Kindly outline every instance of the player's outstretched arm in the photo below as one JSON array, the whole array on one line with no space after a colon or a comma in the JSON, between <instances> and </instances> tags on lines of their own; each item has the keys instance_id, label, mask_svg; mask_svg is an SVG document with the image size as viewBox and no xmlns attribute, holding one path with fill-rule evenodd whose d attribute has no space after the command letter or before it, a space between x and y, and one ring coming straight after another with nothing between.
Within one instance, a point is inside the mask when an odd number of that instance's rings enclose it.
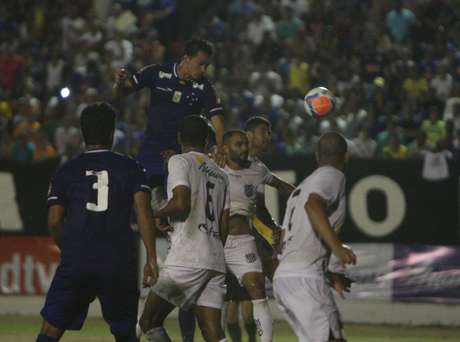
<instances>
[{"instance_id":1,"label":"player's outstretched arm","mask_svg":"<svg viewBox=\"0 0 460 342\"><path fill-rule=\"evenodd\" d=\"M113 88L113 93L114 97L119 98L126 96L134 92L135 90L134 86L131 81L127 70L123 68L116 70L115 77L115 82Z\"/></svg>"},{"instance_id":2,"label":"player's outstretched arm","mask_svg":"<svg viewBox=\"0 0 460 342\"><path fill-rule=\"evenodd\" d=\"M147 259L144 268L144 273L143 286L152 286L156 281L158 277L157 268L157 261L155 240L156 238L155 230L153 220L153 213L150 205L151 201L151 193L140 191L134 194L134 203L140 235L147 252Z\"/></svg>"},{"instance_id":3,"label":"player's outstretched arm","mask_svg":"<svg viewBox=\"0 0 460 342\"><path fill-rule=\"evenodd\" d=\"M57 246L61 249L62 236L63 228L63 224L65 213L65 208L61 205L57 204L55 205L51 205L48 210L48 229L55 242Z\"/></svg>"},{"instance_id":4,"label":"player's outstretched arm","mask_svg":"<svg viewBox=\"0 0 460 342\"><path fill-rule=\"evenodd\" d=\"M223 137L225 130L225 123L224 116L219 114L220 115L215 115L210 118L211 122L215 130L216 138L217 149L214 154L214 160L220 167L224 167L226 162L226 156L223 150Z\"/></svg>"},{"instance_id":5,"label":"player's outstretched arm","mask_svg":"<svg viewBox=\"0 0 460 342\"><path fill-rule=\"evenodd\" d=\"M271 183L267 184L277 189L283 197L288 198L292 192L293 191L295 190L295 186L283 180L277 176L275 174L271 173L272 178Z\"/></svg>"},{"instance_id":6,"label":"player's outstretched arm","mask_svg":"<svg viewBox=\"0 0 460 342\"><path fill-rule=\"evenodd\" d=\"M154 211L154 217L163 218L169 217L178 219L183 220L187 218L190 212L191 204L191 200L190 187L183 185L177 185L173 190L173 195L172 197L163 208Z\"/></svg>"},{"instance_id":7,"label":"player's outstretched arm","mask_svg":"<svg viewBox=\"0 0 460 342\"><path fill-rule=\"evenodd\" d=\"M331 226L328 219L326 209L326 204L323 198L319 195L315 193L311 193L304 207L306 212L310 219L313 228L325 242L330 249L338 258L341 264L356 264L356 257L352 250L341 242Z\"/></svg>"}]
</instances>

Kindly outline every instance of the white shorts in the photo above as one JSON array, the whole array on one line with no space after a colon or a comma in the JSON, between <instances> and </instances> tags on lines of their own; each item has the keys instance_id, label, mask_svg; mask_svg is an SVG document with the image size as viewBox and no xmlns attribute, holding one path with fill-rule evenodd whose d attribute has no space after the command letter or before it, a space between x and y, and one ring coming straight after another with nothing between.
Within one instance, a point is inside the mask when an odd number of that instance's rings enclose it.
<instances>
[{"instance_id":1,"label":"white shorts","mask_svg":"<svg viewBox=\"0 0 460 342\"><path fill-rule=\"evenodd\" d=\"M193 305L222 309L224 303L225 287L225 274L215 271L195 268L176 266L166 266L161 269L158 280L151 290L165 300L183 309L187 310Z\"/></svg>"},{"instance_id":2,"label":"white shorts","mask_svg":"<svg viewBox=\"0 0 460 342\"><path fill-rule=\"evenodd\" d=\"M258 254L254 236L247 234L243 235L228 235L224 249L225 257L225 262L228 268L235 276L241 284L243 275L250 272L256 272L263 273L261 260Z\"/></svg>"},{"instance_id":3,"label":"white shorts","mask_svg":"<svg viewBox=\"0 0 460 342\"><path fill-rule=\"evenodd\" d=\"M302 342L324 342L336 339L344 339L345 337L339 312L332 294L331 289L324 279L319 277L275 277L273 283L274 296L282 312L283 312L298 338Z\"/></svg>"}]
</instances>

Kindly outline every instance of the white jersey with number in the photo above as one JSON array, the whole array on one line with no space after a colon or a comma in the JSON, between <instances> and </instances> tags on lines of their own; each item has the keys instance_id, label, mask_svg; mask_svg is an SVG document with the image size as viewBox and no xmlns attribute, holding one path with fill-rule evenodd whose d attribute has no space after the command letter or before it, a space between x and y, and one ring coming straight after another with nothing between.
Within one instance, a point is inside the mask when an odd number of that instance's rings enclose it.
<instances>
[{"instance_id":1,"label":"white jersey with number","mask_svg":"<svg viewBox=\"0 0 460 342\"><path fill-rule=\"evenodd\" d=\"M240 170L233 170L227 166L223 169L228 176L230 192L230 216L235 215L240 215L249 217L253 214L256 202L256 195L259 188L271 182L273 177L271 174L269 169L262 163L252 161L248 167Z\"/></svg>"},{"instance_id":2,"label":"white jersey with number","mask_svg":"<svg viewBox=\"0 0 460 342\"><path fill-rule=\"evenodd\" d=\"M229 198L228 179L225 173L211 160L205 154L197 152L189 152L171 157L168 163L168 178L167 185L168 199L171 199L174 188L181 185L189 188L191 195L191 206L189 216L184 220L171 220L173 231L170 236L171 240L171 246L164 264L170 266L179 266L199 268L225 272L224 251L220 233L220 220L223 210L229 208Z\"/></svg>"},{"instance_id":3,"label":"white jersey with number","mask_svg":"<svg viewBox=\"0 0 460 342\"><path fill-rule=\"evenodd\" d=\"M312 275L310 276L320 275L326 270L329 256L329 251L325 244L313 229L309 218L304 207L311 193L315 193L325 200L327 213L329 222L333 228L337 231L343 223L345 216L345 175L339 170L330 166L324 166L317 169L298 186L292 193L288 201L283 224L284 233L282 254L278 257L280 262L275 274L275 277L294 275Z\"/></svg>"}]
</instances>

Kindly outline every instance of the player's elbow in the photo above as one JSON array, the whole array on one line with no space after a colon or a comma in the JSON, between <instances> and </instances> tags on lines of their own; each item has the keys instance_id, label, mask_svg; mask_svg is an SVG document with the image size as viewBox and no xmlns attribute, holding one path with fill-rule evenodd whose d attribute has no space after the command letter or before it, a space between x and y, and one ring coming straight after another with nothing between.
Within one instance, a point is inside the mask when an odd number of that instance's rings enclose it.
<instances>
[{"instance_id":1,"label":"player's elbow","mask_svg":"<svg viewBox=\"0 0 460 342\"><path fill-rule=\"evenodd\" d=\"M176 204L177 213L180 218L186 219L189 215L191 208L191 206L189 202L185 201L178 201Z\"/></svg>"}]
</instances>

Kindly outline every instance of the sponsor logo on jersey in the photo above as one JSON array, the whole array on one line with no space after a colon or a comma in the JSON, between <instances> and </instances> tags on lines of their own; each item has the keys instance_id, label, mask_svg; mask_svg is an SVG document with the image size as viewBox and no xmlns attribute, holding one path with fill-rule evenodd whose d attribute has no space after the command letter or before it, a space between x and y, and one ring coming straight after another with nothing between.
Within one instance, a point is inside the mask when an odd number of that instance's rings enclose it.
<instances>
[{"instance_id":1,"label":"sponsor logo on jersey","mask_svg":"<svg viewBox=\"0 0 460 342\"><path fill-rule=\"evenodd\" d=\"M199 83L195 82L192 84L193 89L194 88L198 88L196 89L204 90L204 84Z\"/></svg>"},{"instance_id":2,"label":"sponsor logo on jersey","mask_svg":"<svg viewBox=\"0 0 460 342\"><path fill-rule=\"evenodd\" d=\"M250 198L252 198L255 194L255 189L254 185L250 184L245 184L244 187L244 191L246 196Z\"/></svg>"},{"instance_id":3,"label":"sponsor logo on jersey","mask_svg":"<svg viewBox=\"0 0 460 342\"><path fill-rule=\"evenodd\" d=\"M180 102L182 96L182 92L178 91L174 91L172 99L173 102L178 103Z\"/></svg>"},{"instance_id":4,"label":"sponsor logo on jersey","mask_svg":"<svg viewBox=\"0 0 460 342\"><path fill-rule=\"evenodd\" d=\"M225 181L225 179L223 175L219 172L210 167L204 162L197 168L202 172L203 172L207 174L211 177L220 179Z\"/></svg>"},{"instance_id":5,"label":"sponsor logo on jersey","mask_svg":"<svg viewBox=\"0 0 460 342\"><path fill-rule=\"evenodd\" d=\"M165 79L170 79L172 78L172 74L170 73L166 73L162 71L159 71L159 77L160 79L167 78Z\"/></svg>"},{"instance_id":6,"label":"sponsor logo on jersey","mask_svg":"<svg viewBox=\"0 0 460 342\"><path fill-rule=\"evenodd\" d=\"M257 259L257 255L254 253L249 253L245 255L246 259L248 263L254 263Z\"/></svg>"}]
</instances>

